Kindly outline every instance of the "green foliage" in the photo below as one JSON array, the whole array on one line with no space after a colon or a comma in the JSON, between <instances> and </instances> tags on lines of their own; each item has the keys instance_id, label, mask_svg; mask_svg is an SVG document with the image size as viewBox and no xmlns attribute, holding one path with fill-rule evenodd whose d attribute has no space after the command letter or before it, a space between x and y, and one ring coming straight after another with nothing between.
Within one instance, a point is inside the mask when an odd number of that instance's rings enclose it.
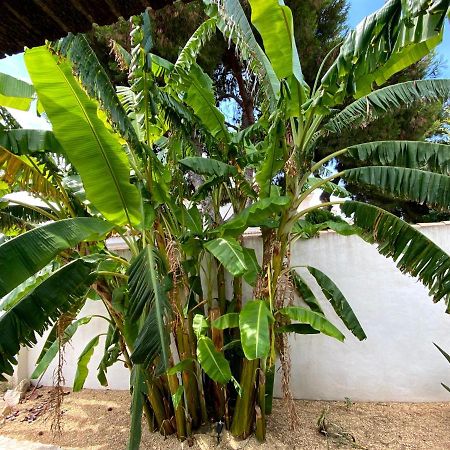
<instances>
[{"instance_id":1,"label":"green foliage","mask_svg":"<svg viewBox=\"0 0 450 450\"><path fill-rule=\"evenodd\" d=\"M348 329L360 340L366 339L367 337L357 318L344 295L332 280L325 274L318 269L310 266L306 268L316 280L325 296L329 301L336 313L342 320ZM312 299L310 295L308 299Z\"/></svg>"},{"instance_id":2,"label":"green foliage","mask_svg":"<svg viewBox=\"0 0 450 450\"><path fill-rule=\"evenodd\" d=\"M18 236L0 245L0 295L3 296L47 265L62 251L73 247L84 241L102 239L112 228L111 224L95 218L78 218L63 220L41 226Z\"/></svg>"},{"instance_id":3,"label":"green foliage","mask_svg":"<svg viewBox=\"0 0 450 450\"><path fill-rule=\"evenodd\" d=\"M366 336L351 306L335 283L320 270L305 265L309 277L298 274L288 264L291 246L297 237L308 238L327 228L378 243L380 253L393 258L402 270L420 278L437 301L448 297L450 265L445 252L400 219L379 208L347 200L352 184L365 182L391 194L448 208L446 146L400 142L342 142L331 155L320 148L332 135L338 139L355 124L369 123L374 117L423 99L434 101L448 94L447 80L403 81L372 94L373 85L416 61L439 41L448 0L433 6L392 0L346 38L336 59L334 50L324 57L340 38L344 2L297 0L296 7L311 5L314 11L329 11L337 29L328 33L321 53L312 47L311 54L320 56L307 71L312 90L305 83L296 46L302 43L295 29L302 20L308 33L324 27L317 15L309 22L294 15L283 2L250 0L252 25L247 21L248 9L235 0L205 3L209 21L195 23L195 32L174 58L165 58L159 47L168 24L153 21L157 14L144 12L122 27L130 32L129 43L123 36L113 45L120 70L129 71L117 93L86 38L70 36L48 48L28 50L26 57L36 91L53 128L53 134L3 133L18 126L2 111L1 139L20 156L6 150L8 164L32 162L49 183L47 187L30 176L10 177L0 187L3 193L25 188L40 196L48 208L33 207L36 213L52 221L0 245L0 293L5 313L0 317L0 369L9 374L20 344L30 345L57 320L67 319L68 326L59 343L54 327L39 358L40 372L77 325L73 322L90 286L107 310L109 324L97 379L106 386L106 369L120 359L130 369L132 397L129 449L139 448L143 412L150 427L183 439L210 417L216 420L229 417L233 434L246 439L256 426L258 438L263 440L267 414L270 410L276 355L286 333L324 334L343 342L344 336L326 317L315 293L319 288L348 329L361 341ZM96 335L80 355L74 389L83 387L91 359L100 340ZM223 92L231 94L242 110L242 121L227 123L219 107ZM105 236L116 231L128 245L132 258L128 262L105 247ZM218 30L222 34L219 52L223 54L217 71L200 63L217 40ZM262 252L244 246L244 234L250 226L261 229ZM254 287L254 301L243 298L243 281ZM350 221L327 210L338 203ZM293 306L292 284L305 305ZM196 6L174 5L172 11L194 11ZM174 14L173 23L200 17L192 13L180 18ZM323 189L325 204L310 202ZM342 171L333 164L338 157L347 164ZM11 213L9 201L1 203L2 212ZM52 263L50 276L38 271ZM368 95L350 105L353 96ZM317 35L304 42L321 41ZM49 188L59 202L55 207Z\"/></svg>"},{"instance_id":4,"label":"green foliage","mask_svg":"<svg viewBox=\"0 0 450 450\"><path fill-rule=\"evenodd\" d=\"M0 327L2 331L0 338L0 373L12 375L13 371L13 366L16 362L15 357L19 351L21 345L31 346L36 344L36 332L42 335L43 331L50 325L63 313L70 310L73 306L85 293L93 280L92 273L93 265L82 260L78 259L61 268L45 280L0 317Z\"/></svg>"},{"instance_id":5,"label":"green foliage","mask_svg":"<svg viewBox=\"0 0 450 450\"><path fill-rule=\"evenodd\" d=\"M197 359L202 368L211 379L219 383L224 384L230 381L232 377L230 366L227 360L221 352L217 351L211 339L205 336L200 336L197 343Z\"/></svg>"},{"instance_id":6,"label":"green foliage","mask_svg":"<svg viewBox=\"0 0 450 450\"><path fill-rule=\"evenodd\" d=\"M450 259L448 255L429 239L414 228L395 216L377 207L359 202L349 201L340 206L342 210L347 216L352 216L355 224L362 230L363 236L368 242L378 242L378 251L386 257L390 257L397 262L397 266L401 271L418 277L428 288L430 293L436 302L443 298L449 305L450 281Z\"/></svg>"},{"instance_id":7,"label":"green foliage","mask_svg":"<svg viewBox=\"0 0 450 450\"><path fill-rule=\"evenodd\" d=\"M131 321L141 317L145 306L149 309L142 327L136 340L134 351L131 357L134 362L147 366L154 360L156 356L160 356L163 368L167 370L169 361L168 344L168 332L166 328L165 319L168 315L169 307L168 299L157 270L153 248L148 244L133 262L129 270L130 309L129 312Z\"/></svg>"},{"instance_id":8,"label":"green foliage","mask_svg":"<svg viewBox=\"0 0 450 450\"><path fill-rule=\"evenodd\" d=\"M270 330L269 326L273 318L271 313L264 301L260 300L251 300L246 303L239 316L239 326L241 337L242 346L245 356L248 360L252 360L260 358L267 358L270 350Z\"/></svg>"},{"instance_id":9,"label":"green foliage","mask_svg":"<svg viewBox=\"0 0 450 450\"><path fill-rule=\"evenodd\" d=\"M0 102L3 107L8 107L24 111L28 111L35 96L35 91L32 85L26 82L13 77L7 74L0 73Z\"/></svg>"},{"instance_id":10,"label":"green foliage","mask_svg":"<svg viewBox=\"0 0 450 450\"><path fill-rule=\"evenodd\" d=\"M434 343L435 346L445 358L450 364L450 355L441 348L436 344ZM449 387L443 383L440 384L443 386L449 393L450 391L450 387Z\"/></svg>"},{"instance_id":11,"label":"green foliage","mask_svg":"<svg viewBox=\"0 0 450 450\"><path fill-rule=\"evenodd\" d=\"M26 51L25 60L39 98L52 124L54 133L68 157L82 177L88 198L107 220L120 225L127 223L139 224L139 198L136 188L129 183L130 166L117 136L111 132L97 115L97 104L85 94L73 76L71 66L66 62L60 62L44 46Z\"/></svg>"},{"instance_id":12,"label":"green foliage","mask_svg":"<svg viewBox=\"0 0 450 450\"><path fill-rule=\"evenodd\" d=\"M314 329L324 334L334 338L342 342L344 341L345 337L338 329L321 314L301 307L291 306L280 309L279 313L287 317L292 320L299 322L301 324L305 324L309 325Z\"/></svg>"},{"instance_id":13,"label":"green foliage","mask_svg":"<svg viewBox=\"0 0 450 450\"><path fill-rule=\"evenodd\" d=\"M91 359L95 349L99 342L100 334L90 340L80 355L77 364L77 368L74 379L73 386L73 391L75 392L80 391L83 387L89 372L87 367Z\"/></svg>"},{"instance_id":14,"label":"green foliage","mask_svg":"<svg viewBox=\"0 0 450 450\"><path fill-rule=\"evenodd\" d=\"M62 338L57 337L57 328L59 324L55 323L36 362L36 366L30 378L34 380L38 379L45 373L49 366L56 356L61 348L73 337L79 326L87 324L91 321L92 317L88 316L76 320L69 324L63 333Z\"/></svg>"}]
</instances>

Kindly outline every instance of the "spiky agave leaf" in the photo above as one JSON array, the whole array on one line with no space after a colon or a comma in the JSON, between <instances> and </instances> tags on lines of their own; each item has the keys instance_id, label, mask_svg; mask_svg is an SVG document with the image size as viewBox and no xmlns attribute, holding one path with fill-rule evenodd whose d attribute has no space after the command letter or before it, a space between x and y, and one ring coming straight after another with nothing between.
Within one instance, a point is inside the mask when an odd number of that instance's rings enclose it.
<instances>
[{"instance_id":1,"label":"spiky agave leaf","mask_svg":"<svg viewBox=\"0 0 450 450\"><path fill-rule=\"evenodd\" d=\"M347 201L341 205L341 209L348 217L352 216L356 226L360 228L360 234L366 241L378 243L378 250L380 254L391 258L397 263L397 267L403 272L419 278L428 289L435 302L444 299L447 305L447 312L450 313L450 256L437 245L412 226L390 213L378 207L355 201Z\"/></svg>"}]
</instances>

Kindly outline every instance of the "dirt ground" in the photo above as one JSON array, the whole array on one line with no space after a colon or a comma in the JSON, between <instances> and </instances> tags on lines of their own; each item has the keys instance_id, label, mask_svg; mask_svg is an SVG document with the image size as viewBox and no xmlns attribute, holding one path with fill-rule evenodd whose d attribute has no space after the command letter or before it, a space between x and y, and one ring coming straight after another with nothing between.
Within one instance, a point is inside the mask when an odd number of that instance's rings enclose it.
<instances>
[{"instance_id":1,"label":"dirt ground","mask_svg":"<svg viewBox=\"0 0 450 450\"><path fill-rule=\"evenodd\" d=\"M225 432L218 447L213 432L207 430L194 436L192 449L244 449L248 450L291 449L303 450L340 448L381 449L416 449L439 450L450 449L450 403L415 404L397 403L365 403L306 401L296 401L295 406L300 419L299 424L294 431L290 430L288 415L284 401L275 400L273 413L269 418L267 443L260 445L252 438L245 441L235 441ZM50 431L51 419L44 414L39 414L49 395L47 387L36 391L40 396L17 406L17 410L0 427L0 435L12 438L50 444L57 444L66 449L120 450L126 447L129 419L129 394L125 391L97 390L85 390L80 393L70 393L64 397L63 434L59 439L54 440ZM172 436L166 439L159 434L146 431L144 427L141 449L189 449L187 443L181 444ZM326 417L333 437L328 438L318 432L317 421L324 410L328 410ZM354 436L355 443L343 442L336 434L343 435Z\"/></svg>"}]
</instances>

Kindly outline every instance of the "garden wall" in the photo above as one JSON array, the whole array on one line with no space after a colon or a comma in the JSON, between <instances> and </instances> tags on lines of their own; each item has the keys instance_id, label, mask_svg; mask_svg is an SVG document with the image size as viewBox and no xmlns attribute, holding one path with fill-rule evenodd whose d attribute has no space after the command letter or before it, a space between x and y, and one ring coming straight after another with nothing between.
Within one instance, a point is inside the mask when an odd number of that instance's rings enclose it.
<instances>
[{"instance_id":1,"label":"garden wall","mask_svg":"<svg viewBox=\"0 0 450 450\"><path fill-rule=\"evenodd\" d=\"M345 344L321 335L292 337L291 341L292 375L292 390L296 398L342 400L347 397L353 400L382 401L449 401L449 394L440 385L441 381L450 384L450 366L434 346L433 341L450 352L450 316L444 313L445 305L441 303L434 305L425 288L413 278L400 274L393 262L379 255L374 247L354 236L344 237L331 232L322 232L319 238L297 242L293 249L291 260L293 266L309 264L316 267L329 275L340 288L352 306L368 336L367 340L360 342L347 332ZM79 353L93 336L106 329L106 321L94 317L90 324L81 327L66 350L66 362L64 373L68 386L72 382ZM450 253L450 223L419 225L421 231L445 250ZM129 374L121 363L109 369L108 377L111 389L128 389ZM41 345L31 350L23 350L20 356L19 378L31 373ZM101 350L97 348L90 364L90 372L85 386L91 388L101 388L95 376ZM103 305L98 302L92 302L83 309L82 314L103 314ZM260 251L260 241L258 235L248 235L246 244ZM329 318L343 329L333 311L324 301L325 308ZM43 384L52 384L52 369L42 379ZM110 244L117 248L117 241Z\"/></svg>"}]
</instances>

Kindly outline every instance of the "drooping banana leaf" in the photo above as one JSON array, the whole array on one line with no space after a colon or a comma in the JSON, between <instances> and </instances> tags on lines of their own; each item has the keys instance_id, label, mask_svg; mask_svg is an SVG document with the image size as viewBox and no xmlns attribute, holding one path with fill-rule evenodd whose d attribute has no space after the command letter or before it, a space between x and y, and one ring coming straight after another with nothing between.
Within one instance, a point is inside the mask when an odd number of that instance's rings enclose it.
<instances>
[{"instance_id":1,"label":"drooping banana leaf","mask_svg":"<svg viewBox=\"0 0 450 450\"><path fill-rule=\"evenodd\" d=\"M10 230L16 230L27 231L33 229L39 224L48 221L48 217L24 205L16 205L10 200L0 201L0 232L5 234ZM1 189L0 194L1 196Z\"/></svg>"},{"instance_id":2,"label":"drooping banana leaf","mask_svg":"<svg viewBox=\"0 0 450 450\"><path fill-rule=\"evenodd\" d=\"M239 314L239 326L242 346L245 356L248 360L252 360L260 358L266 358L270 351L270 330L269 326L273 319L272 315L269 310L265 302L261 300L251 300L246 303Z\"/></svg>"},{"instance_id":3,"label":"drooping banana leaf","mask_svg":"<svg viewBox=\"0 0 450 450\"><path fill-rule=\"evenodd\" d=\"M205 243L204 246L224 267L229 272L234 276L240 276L244 274L247 269L243 249L239 243L233 238L227 237L229 238L220 238L214 239Z\"/></svg>"},{"instance_id":4,"label":"drooping banana leaf","mask_svg":"<svg viewBox=\"0 0 450 450\"><path fill-rule=\"evenodd\" d=\"M229 177L237 174L237 169L233 166L212 158L194 157L188 157L178 161L182 166L199 174L203 175L221 177Z\"/></svg>"},{"instance_id":5,"label":"drooping banana leaf","mask_svg":"<svg viewBox=\"0 0 450 450\"><path fill-rule=\"evenodd\" d=\"M56 139L52 131L46 130L20 129L0 129L0 146L17 155L25 155L46 151L60 154L64 151Z\"/></svg>"},{"instance_id":6,"label":"drooping banana leaf","mask_svg":"<svg viewBox=\"0 0 450 450\"><path fill-rule=\"evenodd\" d=\"M130 167L126 154L121 145L118 135L111 132L97 115L97 103L88 97L72 74L72 69L69 63L56 57L45 47L39 47L26 51L25 61L39 97L52 124L54 133L68 157L82 177L88 198L107 220L120 225L128 223L136 224L140 222L139 196L136 187L130 183Z\"/></svg>"},{"instance_id":7,"label":"drooping banana leaf","mask_svg":"<svg viewBox=\"0 0 450 450\"><path fill-rule=\"evenodd\" d=\"M339 133L345 129L357 126L361 124L361 122L368 123L374 120L383 113L397 109L403 106L409 106L416 102L433 101L445 100L450 97L450 79L429 79L425 80L408 81L388 86L377 90L355 101L338 113L325 125L325 129L335 133Z\"/></svg>"},{"instance_id":8,"label":"drooping banana leaf","mask_svg":"<svg viewBox=\"0 0 450 450\"><path fill-rule=\"evenodd\" d=\"M243 275L244 280L251 286L255 286L256 282L261 271L261 268L257 260L255 250L250 248L243 247L245 262L247 269Z\"/></svg>"},{"instance_id":9,"label":"drooping banana leaf","mask_svg":"<svg viewBox=\"0 0 450 450\"><path fill-rule=\"evenodd\" d=\"M70 60L81 82L88 93L96 98L107 113L122 135L139 154L142 153L141 144L135 130L120 101L107 73L101 64L86 38L83 34L74 35L71 33L66 37L56 42L55 46L55 50Z\"/></svg>"},{"instance_id":10,"label":"drooping banana leaf","mask_svg":"<svg viewBox=\"0 0 450 450\"><path fill-rule=\"evenodd\" d=\"M395 166L428 171L450 176L450 145L441 144L433 142L407 141L377 141L354 145L348 148L345 155L360 161L365 165L386 166Z\"/></svg>"},{"instance_id":11,"label":"drooping banana leaf","mask_svg":"<svg viewBox=\"0 0 450 450\"><path fill-rule=\"evenodd\" d=\"M239 313L227 313L214 320L211 325L214 328L223 330L224 329L234 328L239 327Z\"/></svg>"},{"instance_id":12,"label":"drooping banana leaf","mask_svg":"<svg viewBox=\"0 0 450 450\"><path fill-rule=\"evenodd\" d=\"M91 339L81 353L78 359L76 371L73 384L73 391L75 392L80 391L83 387L89 372L88 365L93 355L95 348L98 344L101 335L98 335Z\"/></svg>"},{"instance_id":13,"label":"drooping banana leaf","mask_svg":"<svg viewBox=\"0 0 450 450\"><path fill-rule=\"evenodd\" d=\"M24 81L4 73L0 73L0 106L7 107L24 111L28 111L30 109L31 103L35 96L35 91L32 85Z\"/></svg>"},{"instance_id":14,"label":"drooping banana leaf","mask_svg":"<svg viewBox=\"0 0 450 450\"><path fill-rule=\"evenodd\" d=\"M144 368L140 364L135 364L131 370L130 381L130 386L132 391L131 404L131 420L128 445L127 450L139 450L140 446L142 431L142 417L146 393L145 372Z\"/></svg>"},{"instance_id":15,"label":"drooping banana leaf","mask_svg":"<svg viewBox=\"0 0 450 450\"><path fill-rule=\"evenodd\" d=\"M153 247L147 245L136 258L132 263L129 270L129 279L130 307L132 316L137 319L142 313L144 306L149 305L149 312L136 340L134 350L130 357L135 363L148 365L157 356L161 356L162 366L165 371L168 367L169 359L169 334L167 329L166 320L169 314L170 308L169 302L160 276L157 269Z\"/></svg>"},{"instance_id":16,"label":"drooping banana leaf","mask_svg":"<svg viewBox=\"0 0 450 450\"><path fill-rule=\"evenodd\" d=\"M336 313L350 331L360 340L366 339L367 337L356 316L347 300L341 291L329 277L318 269L310 266L306 268L316 280L322 291L325 296L329 301Z\"/></svg>"},{"instance_id":17,"label":"drooping banana leaf","mask_svg":"<svg viewBox=\"0 0 450 450\"><path fill-rule=\"evenodd\" d=\"M249 227L270 226L274 227L276 216L288 207L290 203L290 199L286 196L274 196L272 197L264 198L257 201L226 222L217 229L217 231L226 236L238 236L244 232Z\"/></svg>"},{"instance_id":18,"label":"drooping banana leaf","mask_svg":"<svg viewBox=\"0 0 450 450\"><path fill-rule=\"evenodd\" d=\"M0 245L0 297L5 295L21 283L44 267L59 253L64 250L72 247L83 241L94 241L102 238L113 228L113 224L94 218L76 218L63 220L36 228L20 235Z\"/></svg>"},{"instance_id":19,"label":"drooping banana leaf","mask_svg":"<svg viewBox=\"0 0 450 450\"><path fill-rule=\"evenodd\" d=\"M197 343L197 358L202 368L211 379L219 383L225 384L231 380L232 375L229 363L222 353L216 349L212 340L208 337L204 336L200 336Z\"/></svg>"},{"instance_id":20,"label":"drooping banana leaf","mask_svg":"<svg viewBox=\"0 0 450 450\"><path fill-rule=\"evenodd\" d=\"M345 337L338 329L321 314L302 307L291 306L280 309L278 312L283 315L302 324L308 324L314 329L328 336L333 337L342 342L344 341Z\"/></svg>"},{"instance_id":21,"label":"drooping banana leaf","mask_svg":"<svg viewBox=\"0 0 450 450\"><path fill-rule=\"evenodd\" d=\"M225 0L221 2L220 7L212 0L204 0L203 2L206 6L206 13L210 16L216 18L217 26L226 38L233 41L242 60L246 62L253 73L257 76L268 99L268 106L270 110L274 109L280 92L280 83L269 60L257 41L250 24L242 7L239 0Z\"/></svg>"},{"instance_id":22,"label":"drooping banana leaf","mask_svg":"<svg viewBox=\"0 0 450 450\"><path fill-rule=\"evenodd\" d=\"M397 267L403 272L419 278L422 283L429 289L430 294L436 303L444 297L447 305L447 312L450 312L450 256L433 242L416 229L399 218L375 206L355 201L348 201L341 205L341 210L349 217L353 217L354 223L362 231L361 235L366 241L378 243L378 250L380 254L391 258L397 263Z\"/></svg>"},{"instance_id":23,"label":"drooping banana leaf","mask_svg":"<svg viewBox=\"0 0 450 450\"><path fill-rule=\"evenodd\" d=\"M9 185L13 185L21 188L21 189L30 193L39 194L49 199L58 200L61 196L60 191L56 188L52 182L52 174L48 173L45 167L29 156L18 156L4 148L0 145L0 180L7 182Z\"/></svg>"},{"instance_id":24,"label":"drooping banana leaf","mask_svg":"<svg viewBox=\"0 0 450 450\"><path fill-rule=\"evenodd\" d=\"M437 207L446 210L450 209L450 176L443 175L431 172L427 172L422 170L398 167L380 166L370 166L346 170L343 173L342 177L348 181L375 186L382 191L390 194L395 197L404 198Z\"/></svg>"},{"instance_id":25,"label":"drooping banana leaf","mask_svg":"<svg viewBox=\"0 0 450 450\"><path fill-rule=\"evenodd\" d=\"M296 269L291 269L290 274L296 291L299 296L310 308L313 311L324 316L324 313L321 306L319 302L307 284L304 280L295 270Z\"/></svg>"},{"instance_id":26,"label":"drooping banana leaf","mask_svg":"<svg viewBox=\"0 0 450 450\"><path fill-rule=\"evenodd\" d=\"M64 266L49 277L9 310L0 316L0 373L12 375L13 371L13 366L16 362L15 358L20 349L20 345L30 346L36 343L36 333L42 335L46 328L57 320L60 315L71 309L78 300L84 295L94 278L92 271L94 264L78 259Z\"/></svg>"},{"instance_id":27,"label":"drooping banana leaf","mask_svg":"<svg viewBox=\"0 0 450 450\"><path fill-rule=\"evenodd\" d=\"M30 378L34 380L39 378L47 369L58 353L60 345L63 345L68 342L74 335L80 325L88 324L91 320L93 316L87 316L73 321L64 331L61 341L57 336L57 324L55 324L50 333L49 337L44 345L44 347L36 362L36 366Z\"/></svg>"},{"instance_id":28,"label":"drooping banana leaf","mask_svg":"<svg viewBox=\"0 0 450 450\"><path fill-rule=\"evenodd\" d=\"M441 42L444 22L450 4L450 0L418 0L414 1L390 0L377 11L362 20L354 30L349 33L343 43L338 56L322 80L322 90L321 101L330 106L340 103L348 96L360 97L369 93L372 89L375 82L379 87L386 82L391 76L421 59Z\"/></svg>"}]
</instances>

